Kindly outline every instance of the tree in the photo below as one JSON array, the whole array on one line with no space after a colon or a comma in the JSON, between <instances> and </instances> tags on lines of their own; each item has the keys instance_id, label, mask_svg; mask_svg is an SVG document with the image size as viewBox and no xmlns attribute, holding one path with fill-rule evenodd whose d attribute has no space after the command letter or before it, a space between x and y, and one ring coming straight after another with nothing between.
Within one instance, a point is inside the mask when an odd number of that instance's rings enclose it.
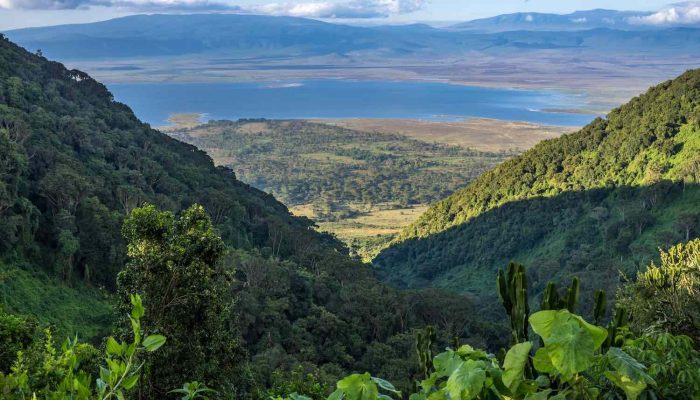
<instances>
[{"instance_id":1,"label":"tree","mask_svg":"<svg viewBox=\"0 0 700 400\"><path fill-rule=\"evenodd\" d=\"M676 245L665 252L661 251L661 264L657 266L653 262L647 270L638 274L636 283L627 286L623 289L618 297L618 304L628 309L631 316L631 325L637 332L661 330L676 334L687 335L694 339L696 345L700 344L700 298L697 294L700 289L700 238L687 243Z\"/></svg>"},{"instance_id":2,"label":"tree","mask_svg":"<svg viewBox=\"0 0 700 400\"><path fill-rule=\"evenodd\" d=\"M241 376L239 365L241 353L231 313L230 274L217 265L225 250L224 244L215 231L209 218L201 206L195 205L186 210L177 218L171 212L160 212L151 204L133 211L124 223L123 234L127 242L127 251L130 259L124 271L119 274L118 283L122 312L129 306L127 293L140 293L151 313L143 321L144 329L153 332L167 332L169 346L161 353L150 355L144 361L144 380L139 390L139 398L164 398L167 392L192 379L211 385L219 392L231 394L235 391L231 385Z\"/></svg>"}]
</instances>

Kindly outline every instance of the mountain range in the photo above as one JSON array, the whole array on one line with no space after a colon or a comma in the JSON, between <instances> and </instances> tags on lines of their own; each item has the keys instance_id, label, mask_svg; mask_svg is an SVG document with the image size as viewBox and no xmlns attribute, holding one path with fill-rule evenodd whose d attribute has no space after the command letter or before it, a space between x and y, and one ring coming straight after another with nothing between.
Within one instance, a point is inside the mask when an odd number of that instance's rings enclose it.
<instances>
[{"instance_id":1,"label":"mountain range","mask_svg":"<svg viewBox=\"0 0 700 400\"><path fill-rule=\"evenodd\" d=\"M336 24L303 18L224 14L164 15L136 15L101 22L22 29L4 32L11 39L31 51L41 49L44 55L62 60L153 57L169 57L195 55L222 56L251 60L281 57L287 58L324 55L380 54L386 57L410 57L419 54L462 55L475 51L494 52L541 49L565 49L612 54L621 53L678 54L695 50L700 42L700 30L690 27L674 27L665 29L625 24L631 13L596 10L563 16L544 14L516 14L469 22L442 29L420 24L369 27Z\"/></svg>"}]
</instances>

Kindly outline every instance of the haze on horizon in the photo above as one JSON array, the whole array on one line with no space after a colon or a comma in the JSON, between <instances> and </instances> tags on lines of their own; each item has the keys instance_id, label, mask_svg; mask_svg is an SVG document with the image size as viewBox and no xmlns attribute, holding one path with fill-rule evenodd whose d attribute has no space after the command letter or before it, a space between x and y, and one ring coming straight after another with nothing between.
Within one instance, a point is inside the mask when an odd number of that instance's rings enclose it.
<instances>
[{"instance_id":1,"label":"haze on horizon","mask_svg":"<svg viewBox=\"0 0 700 400\"><path fill-rule=\"evenodd\" d=\"M649 0L642 6L636 0L505 0L499 1L473 0L462 3L451 0L254 0L0 0L0 30L6 30L29 27L100 21L128 15L148 13L210 13L215 12L294 16L363 24L428 22L432 23L464 21L516 12L533 12L565 14L580 10L588 10L598 8L657 12L649 22L660 25L673 22L700 23L700 2L687 2L668 5L668 0Z\"/></svg>"}]
</instances>

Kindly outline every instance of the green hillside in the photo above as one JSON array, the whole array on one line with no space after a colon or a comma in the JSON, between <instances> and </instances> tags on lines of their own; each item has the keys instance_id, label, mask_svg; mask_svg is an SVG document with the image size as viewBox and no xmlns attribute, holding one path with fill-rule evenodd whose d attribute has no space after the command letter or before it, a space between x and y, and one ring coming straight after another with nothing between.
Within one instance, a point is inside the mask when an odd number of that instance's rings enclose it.
<instances>
[{"instance_id":1,"label":"green hillside","mask_svg":"<svg viewBox=\"0 0 700 400\"><path fill-rule=\"evenodd\" d=\"M534 290L540 291L548 279L565 280L574 275L582 276L589 289L599 287L615 288L619 280L619 270L630 276L632 272L647 265L659 248L700 235L700 188L696 187L700 179L700 70L694 70L652 89L610 113L606 119L597 119L578 132L544 142L520 156L505 162L477 179L468 186L434 205L374 260L385 280L400 287L436 286L481 295L492 291L494 271L506 262L514 260L530 265Z\"/></svg>"},{"instance_id":2,"label":"green hillside","mask_svg":"<svg viewBox=\"0 0 700 400\"><path fill-rule=\"evenodd\" d=\"M225 297L216 299L233 312L226 336L249 363L241 366L250 374L235 378L236 382L251 378L255 385L238 387L240 393L287 382L286 373L298 366L325 381L331 381L348 371L371 370L405 381L414 371L413 330L432 323L443 330L443 339L455 335L488 345L502 342L487 323L478 322L463 330L471 303L462 296L415 292L401 293L380 283L367 266L350 259L338 241L314 231L310 219L292 217L285 206L271 196L238 181L230 169L216 167L204 152L178 141L140 122L126 105L115 102L105 87L85 74L29 53L3 38L0 42L0 302L0 312L33 315L41 325L54 324L58 329L57 338L76 333L91 340L112 329L114 291L117 275L128 259L120 228L129 212L147 202L175 214L195 203L203 204L226 248L221 268L236 278ZM5 372L10 365L0 365Z\"/></svg>"}]
</instances>

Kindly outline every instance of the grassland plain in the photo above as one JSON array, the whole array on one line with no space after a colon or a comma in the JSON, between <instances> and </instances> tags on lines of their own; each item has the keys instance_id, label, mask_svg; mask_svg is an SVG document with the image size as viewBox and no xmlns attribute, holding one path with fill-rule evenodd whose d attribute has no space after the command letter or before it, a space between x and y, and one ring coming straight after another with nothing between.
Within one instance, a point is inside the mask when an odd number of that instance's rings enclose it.
<instances>
[{"instance_id":1,"label":"grassland plain","mask_svg":"<svg viewBox=\"0 0 700 400\"><path fill-rule=\"evenodd\" d=\"M333 233L349 245L356 254L368 260L400 231L418 218L429 204L465 185L487 169L545 139L556 137L572 128L483 119L458 122L432 122L409 120L375 120L365 119L298 121L272 121L266 120L214 121L197 126L198 116L194 114L180 114L171 116L173 126L162 128L172 136L195 145L210 154L217 164L232 168L239 179L271 193L288 205L295 215L305 216L316 221L319 230Z\"/></svg>"}]
</instances>

